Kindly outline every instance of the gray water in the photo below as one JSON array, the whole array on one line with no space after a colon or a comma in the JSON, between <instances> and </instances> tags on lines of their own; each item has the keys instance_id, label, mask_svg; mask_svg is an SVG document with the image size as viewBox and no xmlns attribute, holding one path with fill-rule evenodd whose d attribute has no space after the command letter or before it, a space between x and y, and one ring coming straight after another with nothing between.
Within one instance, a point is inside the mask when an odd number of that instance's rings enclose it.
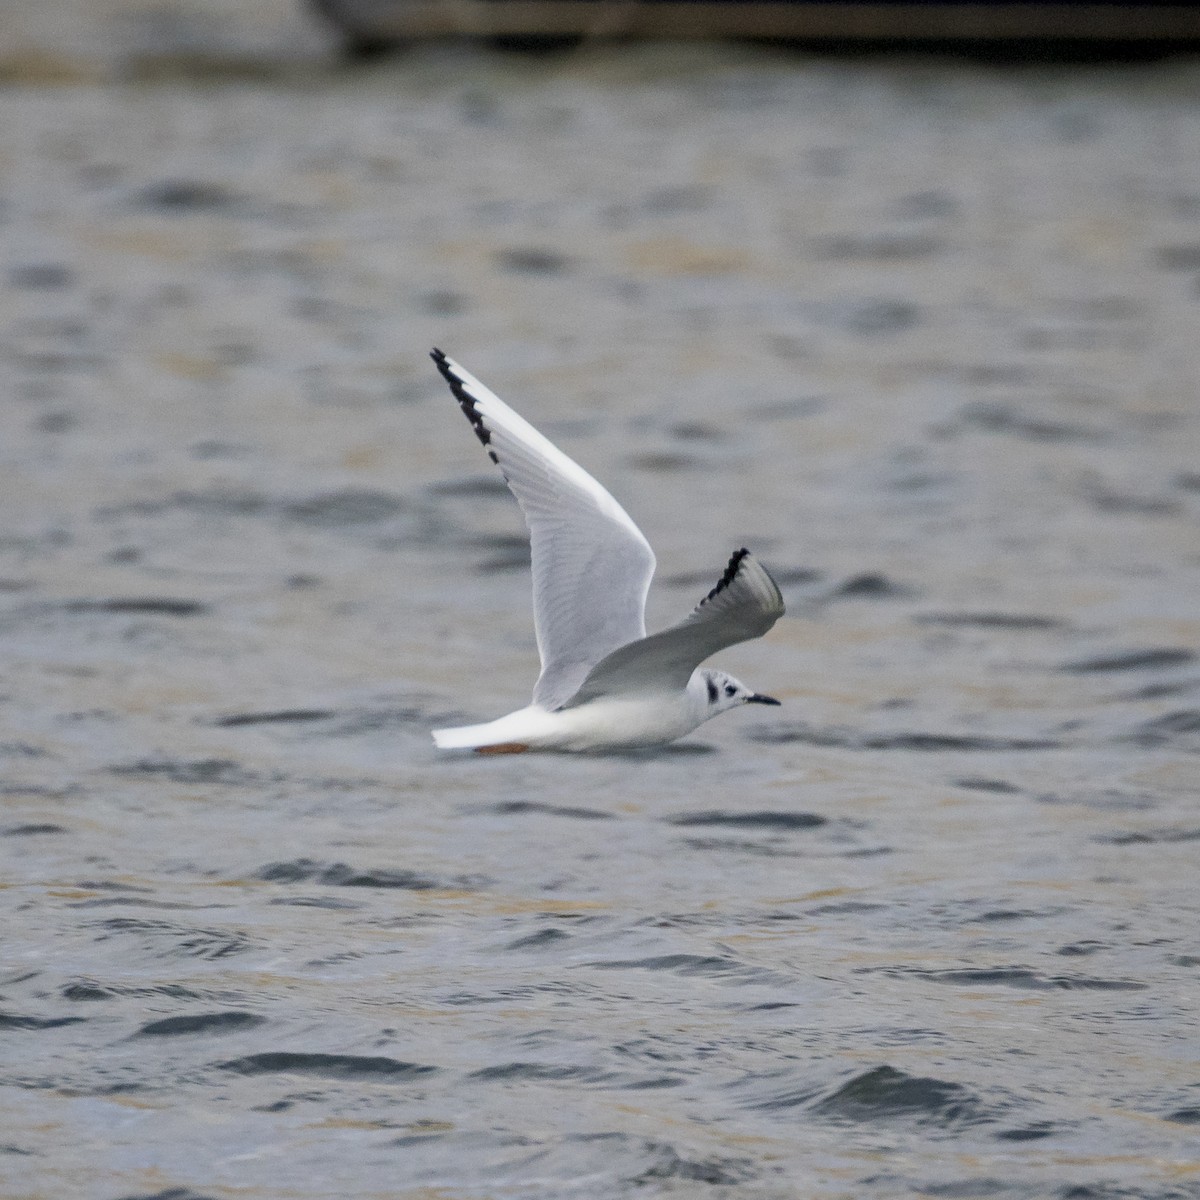
<instances>
[{"instance_id":1,"label":"gray water","mask_svg":"<svg viewBox=\"0 0 1200 1200\"><path fill-rule=\"evenodd\" d=\"M0 987L0 1177L5 1198L494 1197L973 1197L1200 1197L1196 777L1200 747L1200 415L1196 410L1200 161L1194 66L1020 71L940 64L812 62L727 49L595 51L534 62L438 48L364 71L242 79L10 83L0 95L3 245L0 511L3 935ZM662 754L620 757L437 758L429 727L496 716L525 702L537 670L520 518L425 355L434 343L455 354L613 489L659 552L651 625L685 613L744 543L782 580L790 611L770 635L719 660L784 708L730 713Z\"/></svg>"}]
</instances>

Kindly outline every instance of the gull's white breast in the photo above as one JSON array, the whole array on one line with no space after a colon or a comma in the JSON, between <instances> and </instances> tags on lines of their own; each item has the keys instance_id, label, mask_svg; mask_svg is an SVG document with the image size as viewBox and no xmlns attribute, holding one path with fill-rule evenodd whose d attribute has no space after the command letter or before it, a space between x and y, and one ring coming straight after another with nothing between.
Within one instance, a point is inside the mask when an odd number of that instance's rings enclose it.
<instances>
[{"instance_id":1,"label":"gull's white breast","mask_svg":"<svg viewBox=\"0 0 1200 1200\"><path fill-rule=\"evenodd\" d=\"M535 704L485 724L434 732L439 748L482 749L498 745L534 749L578 751L656 746L675 740L696 728L704 719L704 707L693 681L684 692L627 694L602 697L579 706L551 712Z\"/></svg>"}]
</instances>

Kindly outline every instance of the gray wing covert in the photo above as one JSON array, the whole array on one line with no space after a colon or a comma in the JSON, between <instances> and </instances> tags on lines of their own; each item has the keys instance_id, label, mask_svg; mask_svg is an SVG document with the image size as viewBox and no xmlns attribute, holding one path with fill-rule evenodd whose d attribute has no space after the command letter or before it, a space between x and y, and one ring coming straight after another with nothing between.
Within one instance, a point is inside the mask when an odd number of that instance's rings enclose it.
<instances>
[{"instance_id":1,"label":"gray wing covert","mask_svg":"<svg viewBox=\"0 0 1200 1200\"><path fill-rule=\"evenodd\" d=\"M733 553L723 577L703 601L680 624L617 649L595 666L567 707L573 707L603 695L624 692L678 691L685 687L693 671L709 656L729 646L765 635L785 611L779 588L765 568L744 548Z\"/></svg>"}]
</instances>

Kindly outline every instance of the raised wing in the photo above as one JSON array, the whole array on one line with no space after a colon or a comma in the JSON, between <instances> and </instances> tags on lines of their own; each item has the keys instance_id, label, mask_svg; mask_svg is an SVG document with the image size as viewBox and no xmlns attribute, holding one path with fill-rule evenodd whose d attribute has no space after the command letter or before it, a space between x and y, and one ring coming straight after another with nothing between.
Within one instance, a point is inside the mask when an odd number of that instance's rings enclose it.
<instances>
[{"instance_id":1,"label":"raised wing","mask_svg":"<svg viewBox=\"0 0 1200 1200\"><path fill-rule=\"evenodd\" d=\"M684 621L662 632L618 648L595 666L567 707L573 707L604 695L619 693L677 692L685 688L694 670L706 659L723 648L764 635L785 611L779 588L764 567L744 548L734 552L720 581Z\"/></svg>"},{"instance_id":2,"label":"raised wing","mask_svg":"<svg viewBox=\"0 0 1200 1200\"><path fill-rule=\"evenodd\" d=\"M618 647L645 637L644 608L656 560L645 537L607 490L457 363L435 348L431 356L524 512L531 540L535 628L542 667L532 701L552 711L565 705L595 665Z\"/></svg>"}]
</instances>

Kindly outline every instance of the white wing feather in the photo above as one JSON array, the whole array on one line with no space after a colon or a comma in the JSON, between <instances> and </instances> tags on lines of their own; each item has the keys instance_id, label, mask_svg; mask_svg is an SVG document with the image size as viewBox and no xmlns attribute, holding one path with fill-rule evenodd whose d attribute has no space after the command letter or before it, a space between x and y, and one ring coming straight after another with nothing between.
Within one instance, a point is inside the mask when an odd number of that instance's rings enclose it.
<instances>
[{"instance_id":1,"label":"white wing feather","mask_svg":"<svg viewBox=\"0 0 1200 1200\"><path fill-rule=\"evenodd\" d=\"M644 606L657 560L642 532L606 489L457 363L435 349L431 356L523 510L531 537L535 629L542 666L532 702L552 711L571 700L592 668L617 648L645 637Z\"/></svg>"}]
</instances>

